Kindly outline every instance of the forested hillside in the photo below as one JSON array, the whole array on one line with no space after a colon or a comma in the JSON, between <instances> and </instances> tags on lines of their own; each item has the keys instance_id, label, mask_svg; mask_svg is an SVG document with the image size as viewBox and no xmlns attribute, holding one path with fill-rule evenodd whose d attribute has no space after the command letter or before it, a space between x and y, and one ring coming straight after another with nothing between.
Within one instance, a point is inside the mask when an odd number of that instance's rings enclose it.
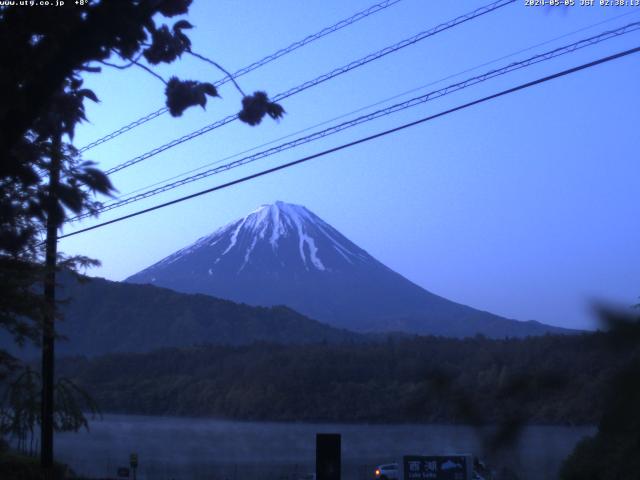
<instances>
[{"instance_id":1,"label":"forested hillside","mask_svg":"<svg viewBox=\"0 0 640 480\"><path fill-rule=\"evenodd\" d=\"M62 337L55 347L57 355L84 355L91 356L119 352L146 352L165 347L187 347L200 344L233 345L251 344L258 341L301 344L327 342L359 341L359 334L331 327L304 316L284 306L266 307L254 307L199 294L189 295L149 285L135 285L109 281L99 278L88 278L83 283L68 275L63 275L60 296L61 319L56 328ZM16 354L35 358L40 353L36 348L19 349L7 335L0 335L0 346Z\"/></svg>"},{"instance_id":2,"label":"forested hillside","mask_svg":"<svg viewBox=\"0 0 640 480\"><path fill-rule=\"evenodd\" d=\"M236 347L212 346L183 349L165 349L146 354L117 354L94 359L72 358L61 363L60 372L75 379L94 395L104 411L166 415L209 416L242 419L311 421L435 422L494 423L509 418L519 418L531 423L592 424L598 420L612 374L632 355L631 351L612 351L604 333L574 336L547 336L524 339L492 340L479 337L460 340L431 337L397 338L370 344L290 346L263 344Z\"/></svg>"}]
</instances>

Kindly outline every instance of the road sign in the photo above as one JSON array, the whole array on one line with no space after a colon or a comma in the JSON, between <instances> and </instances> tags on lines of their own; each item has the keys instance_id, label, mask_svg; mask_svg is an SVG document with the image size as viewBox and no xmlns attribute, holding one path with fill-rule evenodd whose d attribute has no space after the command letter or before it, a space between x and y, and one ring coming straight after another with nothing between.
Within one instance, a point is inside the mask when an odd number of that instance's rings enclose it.
<instances>
[{"instance_id":1,"label":"road sign","mask_svg":"<svg viewBox=\"0 0 640 480\"><path fill-rule=\"evenodd\" d=\"M129 478L130 474L130 472L129 468L125 467L119 467L117 470L117 476L121 478Z\"/></svg>"},{"instance_id":2,"label":"road sign","mask_svg":"<svg viewBox=\"0 0 640 480\"><path fill-rule=\"evenodd\" d=\"M431 456L412 456L403 456L404 480L471 480L473 465L471 455L453 455Z\"/></svg>"}]
</instances>

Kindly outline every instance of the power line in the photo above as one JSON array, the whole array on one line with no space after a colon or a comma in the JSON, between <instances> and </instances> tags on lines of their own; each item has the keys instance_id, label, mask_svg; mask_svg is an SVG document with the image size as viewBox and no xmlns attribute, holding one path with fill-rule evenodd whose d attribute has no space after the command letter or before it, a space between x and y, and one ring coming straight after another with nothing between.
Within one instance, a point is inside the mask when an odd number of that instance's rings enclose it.
<instances>
[{"instance_id":1,"label":"power line","mask_svg":"<svg viewBox=\"0 0 640 480\"><path fill-rule=\"evenodd\" d=\"M478 84L496 77L552 59L620 36L640 29L640 22L634 22L625 26L584 39L517 62L513 62L505 66L425 94L390 106L322 130L307 135L240 159L161 186L136 195L121 199L105 205L98 209L98 213L107 211L136 202L202 179L270 156L281 152L337 133L347 129L430 101ZM92 215L87 213L70 219L70 221L78 220Z\"/></svg>"},{"instance_id":2,"label":"power line","mask_svg":"<svg viewBox=\"0 0 640 480\"><path fill-rule=\"evenodd\" d=\"M240 77L275 60L329 34L333 33L344 28L400 2L402 0L387 0L371 6L364 10L358 12L349 17L289 45L251 64L240 69L231 75L223 78L213 84L218 87L233 79ZM149 121L162 115L168 111L167 107L163 107L142 117L94 141L79 149L80 154L87 151Z\"/></svg>"},{"instance_id":3,"label":"power line","mask_svg":"<svg viewBox=\"0 0 640 480\"><path fill-rule=\"evenodd\" d=\"M277 102L301 92L378 59L444 31L513 3L517 0L499 0L425 31L345 65L290 89L275 96L272 101ZM139 163L169 149L229 123L237 119L238 114L232 114L207 126L178 138L109 169L105 173L109 175Z\"/></svg>"},{"instance_id":4,"label":"power line","mask_svg":"<svg viewBox=\"0 0 640 480\"><path fill-rule=\"evenodd\" d=\"M259 149L333 122L383 104L445 81L476 70L485 66L491 65L497 62L551 43L559 40L627 16L640 13L635 11L631 11L591 24L561 35L482 63L465 69L430 82L410 89L370 104L342 114L277 138L227 156L200 166L128 192L117 197L118 200L171 181L190 174Z\"/></svg>"},{"instance_id":5,"label":"power line","mask_svg":"<svg viewBox=\"0 0 640 480\"><path fill-rule=\"evenodd\" d=\"M194 198L223 189L291 167L347 148L391 134L447 115L533 86L608 62L639 52L639 46L575 67L552 74L499 92L417 120L335 147L250 175L192 194L185 196L126 215L89 227L59 236L58 239L70 237L147 213Z\"/></svg>"}]
</instances>

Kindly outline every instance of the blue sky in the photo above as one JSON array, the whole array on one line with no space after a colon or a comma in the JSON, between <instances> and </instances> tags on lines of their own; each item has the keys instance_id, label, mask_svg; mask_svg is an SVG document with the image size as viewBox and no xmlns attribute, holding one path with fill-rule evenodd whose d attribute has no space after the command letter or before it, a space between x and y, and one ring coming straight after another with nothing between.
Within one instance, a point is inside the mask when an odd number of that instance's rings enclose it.
<instances>
[{"instance_id":1,"label":"blue sky","mask_svg":"<svg viewBox=\"0 0 640 480\"><path fill-rule=\"evenodd\" d=\"M385 264L430 291L453 300L508 317L579 328L593 328L592 301L601 300L628 306L640 296L640 202L637 195L640 172L638 131L640 54L574 74L260 179L91 232L61 240L61 249L69 254L82 253L102 260L103 266L89 273L119 281L262 204L281 200L306 206ZM560 10L524 6L524 0L423 41L281 102L288 114L279 123L268 119L257 127L232 123L113 175L112 181L123 194L413 89L424 87L401 100L640 19L640 7L578 7ZM373 4L373 0L288 1L195 0L188 20L197 27L189 32L194 48L233 71ZM488 3L479 1L447 2L405 0L238 79L247 92L262 89L272 95ZM102 221L193 192L437 112L523 82L640 44L640 32L636 32L484 83L417 107L103 215ZM163 105L163 83L140 69L106 70L86 77L86 85L96 91L102 103L88 106L89 122L78 129L75 142L79 147ZM161 117L85 154L106 169L239 110L241 96L227 83L219 90L223 98L211 100L205 111L194 107L181 118ZM155 71L164 76L214 81L222 76L209 65L187 57ZM550 40L546 44L437 84L440 79ZM97 222L90 220L64 228L66 233Z\"/></svg>"}]
</instances>

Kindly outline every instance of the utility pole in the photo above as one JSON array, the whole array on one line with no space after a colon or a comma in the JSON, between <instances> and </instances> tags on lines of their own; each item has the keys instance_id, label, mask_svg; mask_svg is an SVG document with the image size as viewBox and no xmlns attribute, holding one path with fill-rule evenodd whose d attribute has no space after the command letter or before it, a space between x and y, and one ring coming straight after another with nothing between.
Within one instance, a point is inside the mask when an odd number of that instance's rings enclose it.
<instances>
[{"instance_id":1,"label":"utility pole","mask_svg":"<svg viewBox=\"0 0 640 480\"><path fill-rule=\"evenodd\" d=\"M53 476L53 427L54 405L54 354L56 299L57 234L60 222L58 215L58 190L62 160L62 150L61 133L56 133L51 143L46 229L44 295L45 308L43 321L42 344L42 375L41 428L41 466L46 480L51 480Z\"/></svg>"}]
</instances>

